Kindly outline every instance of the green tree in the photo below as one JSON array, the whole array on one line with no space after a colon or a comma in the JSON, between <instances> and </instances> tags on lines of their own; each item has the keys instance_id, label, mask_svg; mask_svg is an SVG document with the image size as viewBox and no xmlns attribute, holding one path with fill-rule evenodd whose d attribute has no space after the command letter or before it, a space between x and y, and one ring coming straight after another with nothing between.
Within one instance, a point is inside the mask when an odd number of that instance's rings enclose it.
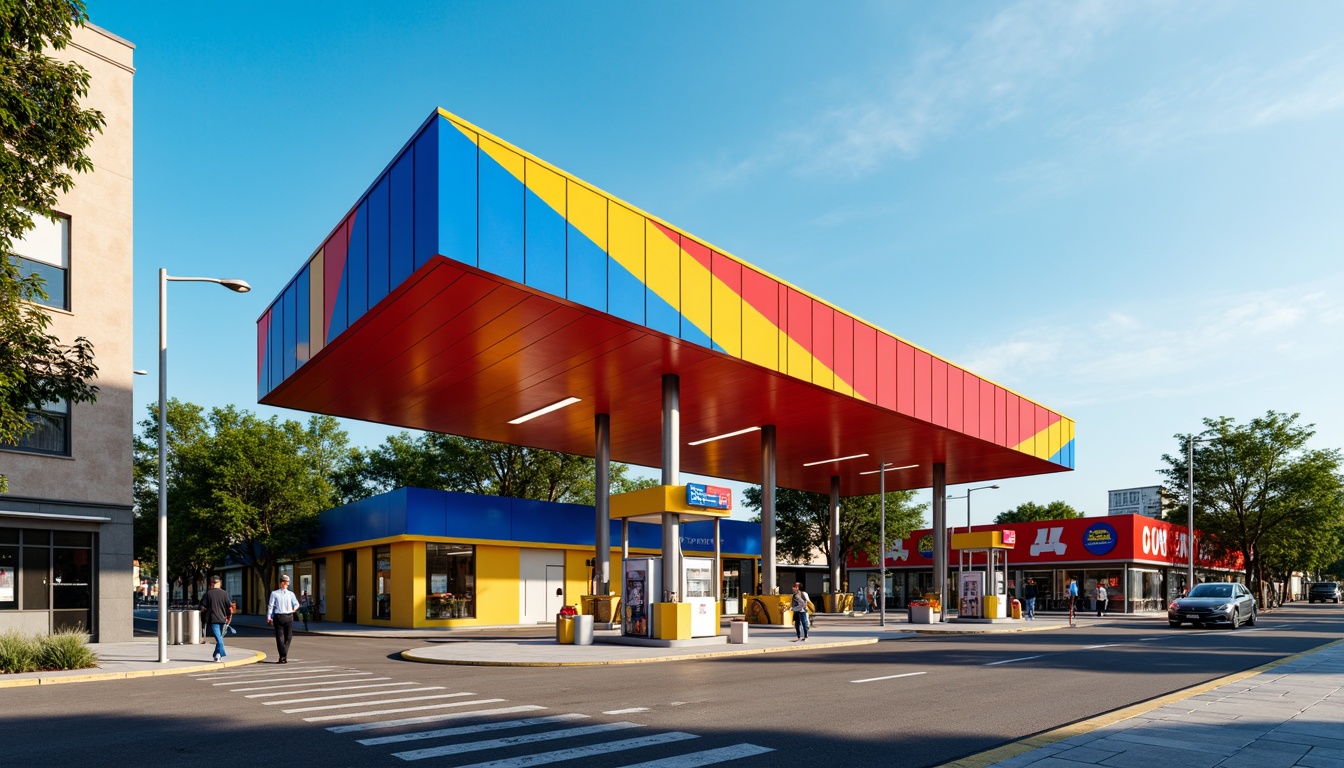
<instances>
[{"instance_id":1,"label":"green tree","mask_svg":"<svg viewBox=\"0 0 1344 768\"><path fill-rule=\"evenodd\" d=\"M1205 430L1197 436L1206 441L1195 446L1194 526L1201 536L1201 553L1216 559L1239 553L1248 583L1263 601L1266 578L1273 571L1310 570L1312 565L1329 559L1329 551L1305 544L1302 536L1333 537L1344 517L1344 485L1339 474L1341 457L1337 449L1313 449L1307 444L1315 434L1313 425L1298 424L1299 414L1270 412L1241 426L1230 418L1204 419ZM1189 498L1187 442L1191 436L1178 434L1179 451L1163 455L1169 516L1176 525L1185 525Z\"/></svg>"},{"instance_id":2,"label":"green tree","mask_svg":"<svg viewBox=\"0 0 1344 768\"><path fill-rule=\"evenodd\" d=\"M1000 513L993 521L997 524L1006 524L1079 518L1084 516L1070 505L1060 499L1043 506L1034 502L1024 502L1014 509Z\"/></svg>"},{"instance_id":3,"label":"green tree","mask_svg":"<svg viewBox=\"0 0 1344 768\"><path fill-rule=\"evenodd\" d=\"M437 433L424 433L418 436L403 431L386 439L382 445L371 451L361 451L348 472L341 473L340 485L348 500L401 487L414 487L551 501L592 504L595 500L595 460L587 457ZM656 480L631 478L628 465L614 462L611 466L611 493L619 493L659 484Z\"/></svg>"},{"instance_id":4,"label":"green tree","mask_svg":"<svg viewBox=\"0 0 1344 768\"><path fill-rule=\"evenodd\" d=\"M846 564L851 555L863 552L872 563L877 561L879 552L892 549L898 541L923 525L927 504L913 504L915 491L895 491L886 493L886 545L879 551L881 513L881 500L878 494L841 498L839 553L832 552L828 495L779 487L775 498L776 550L780 556L796 562L808 562L816 551L824 554L829 568L838 556L842 571L842 581L848 581ZM744 491L744 505L758 513L752 520L759 523L762 500L761 488L753 485Z\"/></svg>"},{"instance_id":5,"label":"green tree","mask_svg":"<svg viewBox=\"0 0 1344 768\"><path fill-rule=\"evenodd\" d=\"M34 428L28 411L32 405L62 400L73 403L94 401L99 390L89 382L97 376L91 344L81 336L68 345L46 332L51 317L31 303L46 298L42 280L35 275L23 275L16 261L10 258L14 240L32 228L32 216L53 217L58 196L74 187L72 174L93 168L85 151L104 122L100 112L80 108L80 101L87 94L89 75L81 66L49 57L47 51L59 51L68 44L72 29L88 20L80 0L0 0L0 442L13 444ZM7 490L7 479L0 474L0 493Z\"/></svg>"},{"instance_id":6,"label":"green tree","mask_svg":"<svg viewBox=\"0 0 1344 768\"><path fill-rule=\"evenodd\" d=\"M265 419L230 405L205 412L198 406L173 400L168 406L168 499L170 526L168 577L192 581L227 557L246 565L269 590L276 562L303 552L317 528L318 513L340 502L334 475L341 473L349 455L347 435L330 416L312 416L306 425L295 420ZM138 544L147 545L157 525L157 409L151 405L149 418L141 423L142 435L136 442L136 499L138 507Z\"/></svg>"}]
</instances>

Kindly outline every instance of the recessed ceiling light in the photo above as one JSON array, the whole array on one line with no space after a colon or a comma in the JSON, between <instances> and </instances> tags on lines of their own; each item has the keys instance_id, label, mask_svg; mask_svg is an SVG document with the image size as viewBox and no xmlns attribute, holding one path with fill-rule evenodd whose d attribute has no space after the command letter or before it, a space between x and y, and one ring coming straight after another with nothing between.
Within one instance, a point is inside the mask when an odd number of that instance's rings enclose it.
<instances>
[{"instance_id":1,"label":"recessed ceiling light","mask_svg":"<svg viewBox=\"0 0 1344 768\"><path fill-rule=\"evenodd\" d=\"M745 434L760 430L760 426L751 427L699 440L688 442L686 445L695 446L727 438Z\"/></svg>"},{"instance_id":2,"label":"recessed ceiling light","mask_svg":"<svg viewBox=\"0 0 1344 768\"><path fill-rule=\"evenodd\" d=\"M887 472L901 470L915 468L919 466L918 464L911 464L913 465L895 466L887 467L882 470L873 470L861 472L858 474L863 475L877 474L879 471L883 471Z\"/></svg>"},{"instance_id":3,"label":"recessed ceiling light","mask_svg":"<svg viewBox=\"0 0 1344 768\"><path fill-rule=\"evenodd\" d=\"M512 420L507 423L517 425L580 401L580 398L574 397L570 397L565 399L541 408Z\"/></svg>"},{"instance_id":4,"label":"recessed ceiling light","mask_svg":"<svg viewBox=\"0 0 1344 768\"><path fill-rule=\"evenodd\" d=\"M870 454L864 453L860 454L852 455L805 463L803 465L804 467L808 467L825 464L866 457Z\"/></svg>"}]
</instances>

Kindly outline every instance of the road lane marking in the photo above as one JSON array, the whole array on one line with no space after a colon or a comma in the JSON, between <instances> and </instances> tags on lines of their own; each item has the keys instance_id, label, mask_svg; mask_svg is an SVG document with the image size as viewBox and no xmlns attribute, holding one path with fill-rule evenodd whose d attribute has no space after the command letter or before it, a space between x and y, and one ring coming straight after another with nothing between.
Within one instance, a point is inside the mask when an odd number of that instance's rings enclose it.
<instances>
[{"instance_id":1,"label":"road lane marking","mask_svg":"<svg viewBox=\"0 0 1344 768\"><path fill-rule=\"evenodd\" d=\"M698 738L695 734L681 732L671 732L649 736L549 752L539 753L463 766L458 768L520 768L607 754L612 752L629 750Z\"/></svg>"},{"instance_id":2,"label":"road lane marking","mask_svg":"<svg viewBox=\"0 0 1344 768\"><path fill-rule=\"evenodd\" d=\"M405 712L420 711L502 702L507 700L500 698L487 699L412 707L396 708L392 709L319 716L303 718L305 722L316 722L391 714L396 714Z\"/></svg>"},{"instance_id":3,"label":"road lane marking","mask_svg":"<svg viewBox=\"0 0 1344 768\"><path fill-rule=\"evenodd\" d=\"M382 729L411 725L415 725L486 716L512 714L546 709L546 707L537 705L521 705L515 706L463 712L445 713L386 721L327 727L326 730L336 733L343 733Z\"/></svg>"},{"instance_id":4,"label":"road lane marking","mask_svg":"<svg viewBox=\"0 0 1344 768\"><path fill-rule=\"evenodd\" d=\"M217 683L212 683L213 686L226 686L243 684L264 683L278 683L297 680L309 680L338 677L352 677L372 675L370 672L347 672L343 673L336 673L295 677L264 678L241 680L235 680L227 682Z\"/></svg>"},{"instance_id":5,"label":"road lane marking","mask_svg":"<svg viewBox=\"0 0 1344 768\"><path fill-rule=\"evenodd\" d=\"M878 677L857 680L849 681L852 683L863 683L900 678L916 676L927 674L927 672L922 671L920 672L914 672Z\"/></svg>"},{"instance_id":6,"label":"road lane marking","mask_svg":"<svg viewBox=\"0 0 1344 768\"><path fill-rule=\"evenodd\" d=\"M342 670L355 671L353 668L337 665L312 666L301 669L288 669L284 670L276 669L274 665L266 665L262 666L251 666L245 669L233 670L215 670L191 676L197 679L203 680L212 679L241 678L270 675L288 675L307 674L320 671Z\"/></svg>"},{"instance_id":7,"label":"road lane marking","mask_svg":"<svg viewBox=\"0 0 1344 768\"><path fill-rule=\"evenodd\" d=\"M626 766L623 768L694 768L762 754L773 751L773 749L752 744L739 744L731 746L691 753Z\"/></svg>"},{"instance_id":8,"label":"road lane marking","mask_svg":"<svg viewBox=\"0 0 1344 768\"><path fill-rule=\"evenodd\" d=\"M634 707L632 708L620 709L601 712L602 714L611 715L617 715L633 713L646 712L650 709L646 707Z\"/></svg>"},{"instance_id":9,"label":"road lane marking","mask_svg":"<svg viewBox=\"0 0 1344 768\"><path fill-rule=\"evenodd\" d=\"M1037 655L1004 660L984 664L984 666L993 666L1014 663L1028 660L1037 659L1050 654L1040 654L1042 655Z\"/></svg>"},{"instance_id":10,"label":"road lane marking","mask_svg":"<svg viewBox=\"0 0 1344 768\"><path fill-rule=\"evenodd\" d=\"M336 709L386 704L401 703L477 695L472 693L460 692L451 694L440 694L425 696L385 699L374 701L368 701L297 708L280 710L288 714Z\"/></svg>"},{"instance_id":11,"label":"road lane marking","mask_svg":"<svg viewBox=\"0 0 1344 768\"><path fill-rule=\"evenodd\" d=\"M1116 647L1122 645L1122 643L1114 643L1110 644L1103 644L1097 645L1085 646L1084 649L1097 649L1111 647Z\"/></svg>"},{"instance_id":12,"label":"road lane marking","mask_svg":"<svg viewBox=\"0 0 1344 768\"><path fill-rule=\"evenodd\" d=\"M337 691L392 687L419 684L412 682L392 682L388 683L375 683L371 684L313 688L295 691L290 690L256 694L248 694L244 698L260 698L301 694L332 692ZM387 680L391 678L369 678L373 680ZM241 691L250 689L237 689ZM283 686L289 688L294 686Z\"/></svg>"},{"instance_id":13,"label":"road lane marking","mask_svg":"<svg viewBox=\"0 0 1344 768\"><path fill-rule=\"evenodd\" d=\"M575 713L484 723L474 725L418 732L358 740L359 744L370 746L434 738L439 738L483 732L501 730L583 719L588 719L587 715Z\"/></svg>"},{"instance_id":14,"label":"road lane marking","mask_svg":"<svg viewBox=\"0 0 1344 768\"><path fill-rule=\"evenodd\" d=\"M395 757L408 761L502 748L534 743L644 727L640 724L629 722L616 722L568 728L510 737L445 745L436 747L393 753Z\"/></svg>"},{"instance_id":15,"label":"road lane marking","mask_svg":"<svg viewBox=\"0 0 1344 768\"><path fill-rule=\"evenodd\" d=\"M307 702L357 698L373 696L381 696L389 694L415 693L439 690L444 690L444 685L409 689L403 689L395 691L377 691L349 694L343 694L276 701L261 702L264 706L282 705Z\"/></svg>"},{"instance_id":16,"label":"road lane marking","mask_svg":"<svg viewBox=\"0 0 1344 768\"><path fill-rule=\"evenodd\" d=\"M355 673L351 675L343 675L337 676L348 679L332 680L322 680L318 682L307 682L276 684L271 684L240 688L231 688L229 692L239 692L263 690L273 690L285 688L300 688L310 686L333 685L347 683L359 683L392 679L388 677L361 677L372 673ZM230 685L247 685L255 681L238 681Z\"/></svg>"}]
</instances>

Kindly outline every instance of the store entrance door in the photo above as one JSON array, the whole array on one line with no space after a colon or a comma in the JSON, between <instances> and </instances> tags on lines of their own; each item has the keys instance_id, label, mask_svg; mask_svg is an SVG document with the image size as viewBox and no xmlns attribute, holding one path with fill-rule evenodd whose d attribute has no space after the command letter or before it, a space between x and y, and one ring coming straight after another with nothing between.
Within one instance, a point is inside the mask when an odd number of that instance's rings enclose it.
<instances>
[{"instance_id":1,"label":"store entrance door","mask_svg":"<svg viewBox=\"0 0 1344 768\"><path fill-rule=\"evenodd\" d=\"M520 549L520 623L541 623L552 622L564 603L564 553L550 550L534 549Z\"/></svg>"},{"instance_id":2,"label":"store entrance door","mask_svg":"<svg viewBox=\"0 0 1344 768\"><path fill-rule=\"evenodd\" d=\"M357 602L356 598L357 582L356 577L357 573L357 551L345 551L343 555L342 582L342 621L348 623L357 623Z\"/></svg>"}]
</instances>

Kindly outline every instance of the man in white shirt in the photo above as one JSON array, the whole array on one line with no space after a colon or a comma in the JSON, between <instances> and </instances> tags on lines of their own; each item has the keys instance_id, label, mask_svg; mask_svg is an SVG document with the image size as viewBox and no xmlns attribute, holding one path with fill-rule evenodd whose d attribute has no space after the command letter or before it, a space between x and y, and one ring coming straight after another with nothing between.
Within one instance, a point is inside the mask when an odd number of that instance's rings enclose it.
<instances>
[{"instance_id":1,"label":"man in white shirt","mask_svg":"<svg viewBox=\"0 0 1344 768\"><path fill-rule=\"evenodd\" d=\"M287 664L287 656L292 636L294 612L299 608L299 600L289 588L290 577L283 573L280 578L279 588L270 593L267 612L267 622L273 625L279 658L277 664Z\"/></svg>"}]
</instances>

